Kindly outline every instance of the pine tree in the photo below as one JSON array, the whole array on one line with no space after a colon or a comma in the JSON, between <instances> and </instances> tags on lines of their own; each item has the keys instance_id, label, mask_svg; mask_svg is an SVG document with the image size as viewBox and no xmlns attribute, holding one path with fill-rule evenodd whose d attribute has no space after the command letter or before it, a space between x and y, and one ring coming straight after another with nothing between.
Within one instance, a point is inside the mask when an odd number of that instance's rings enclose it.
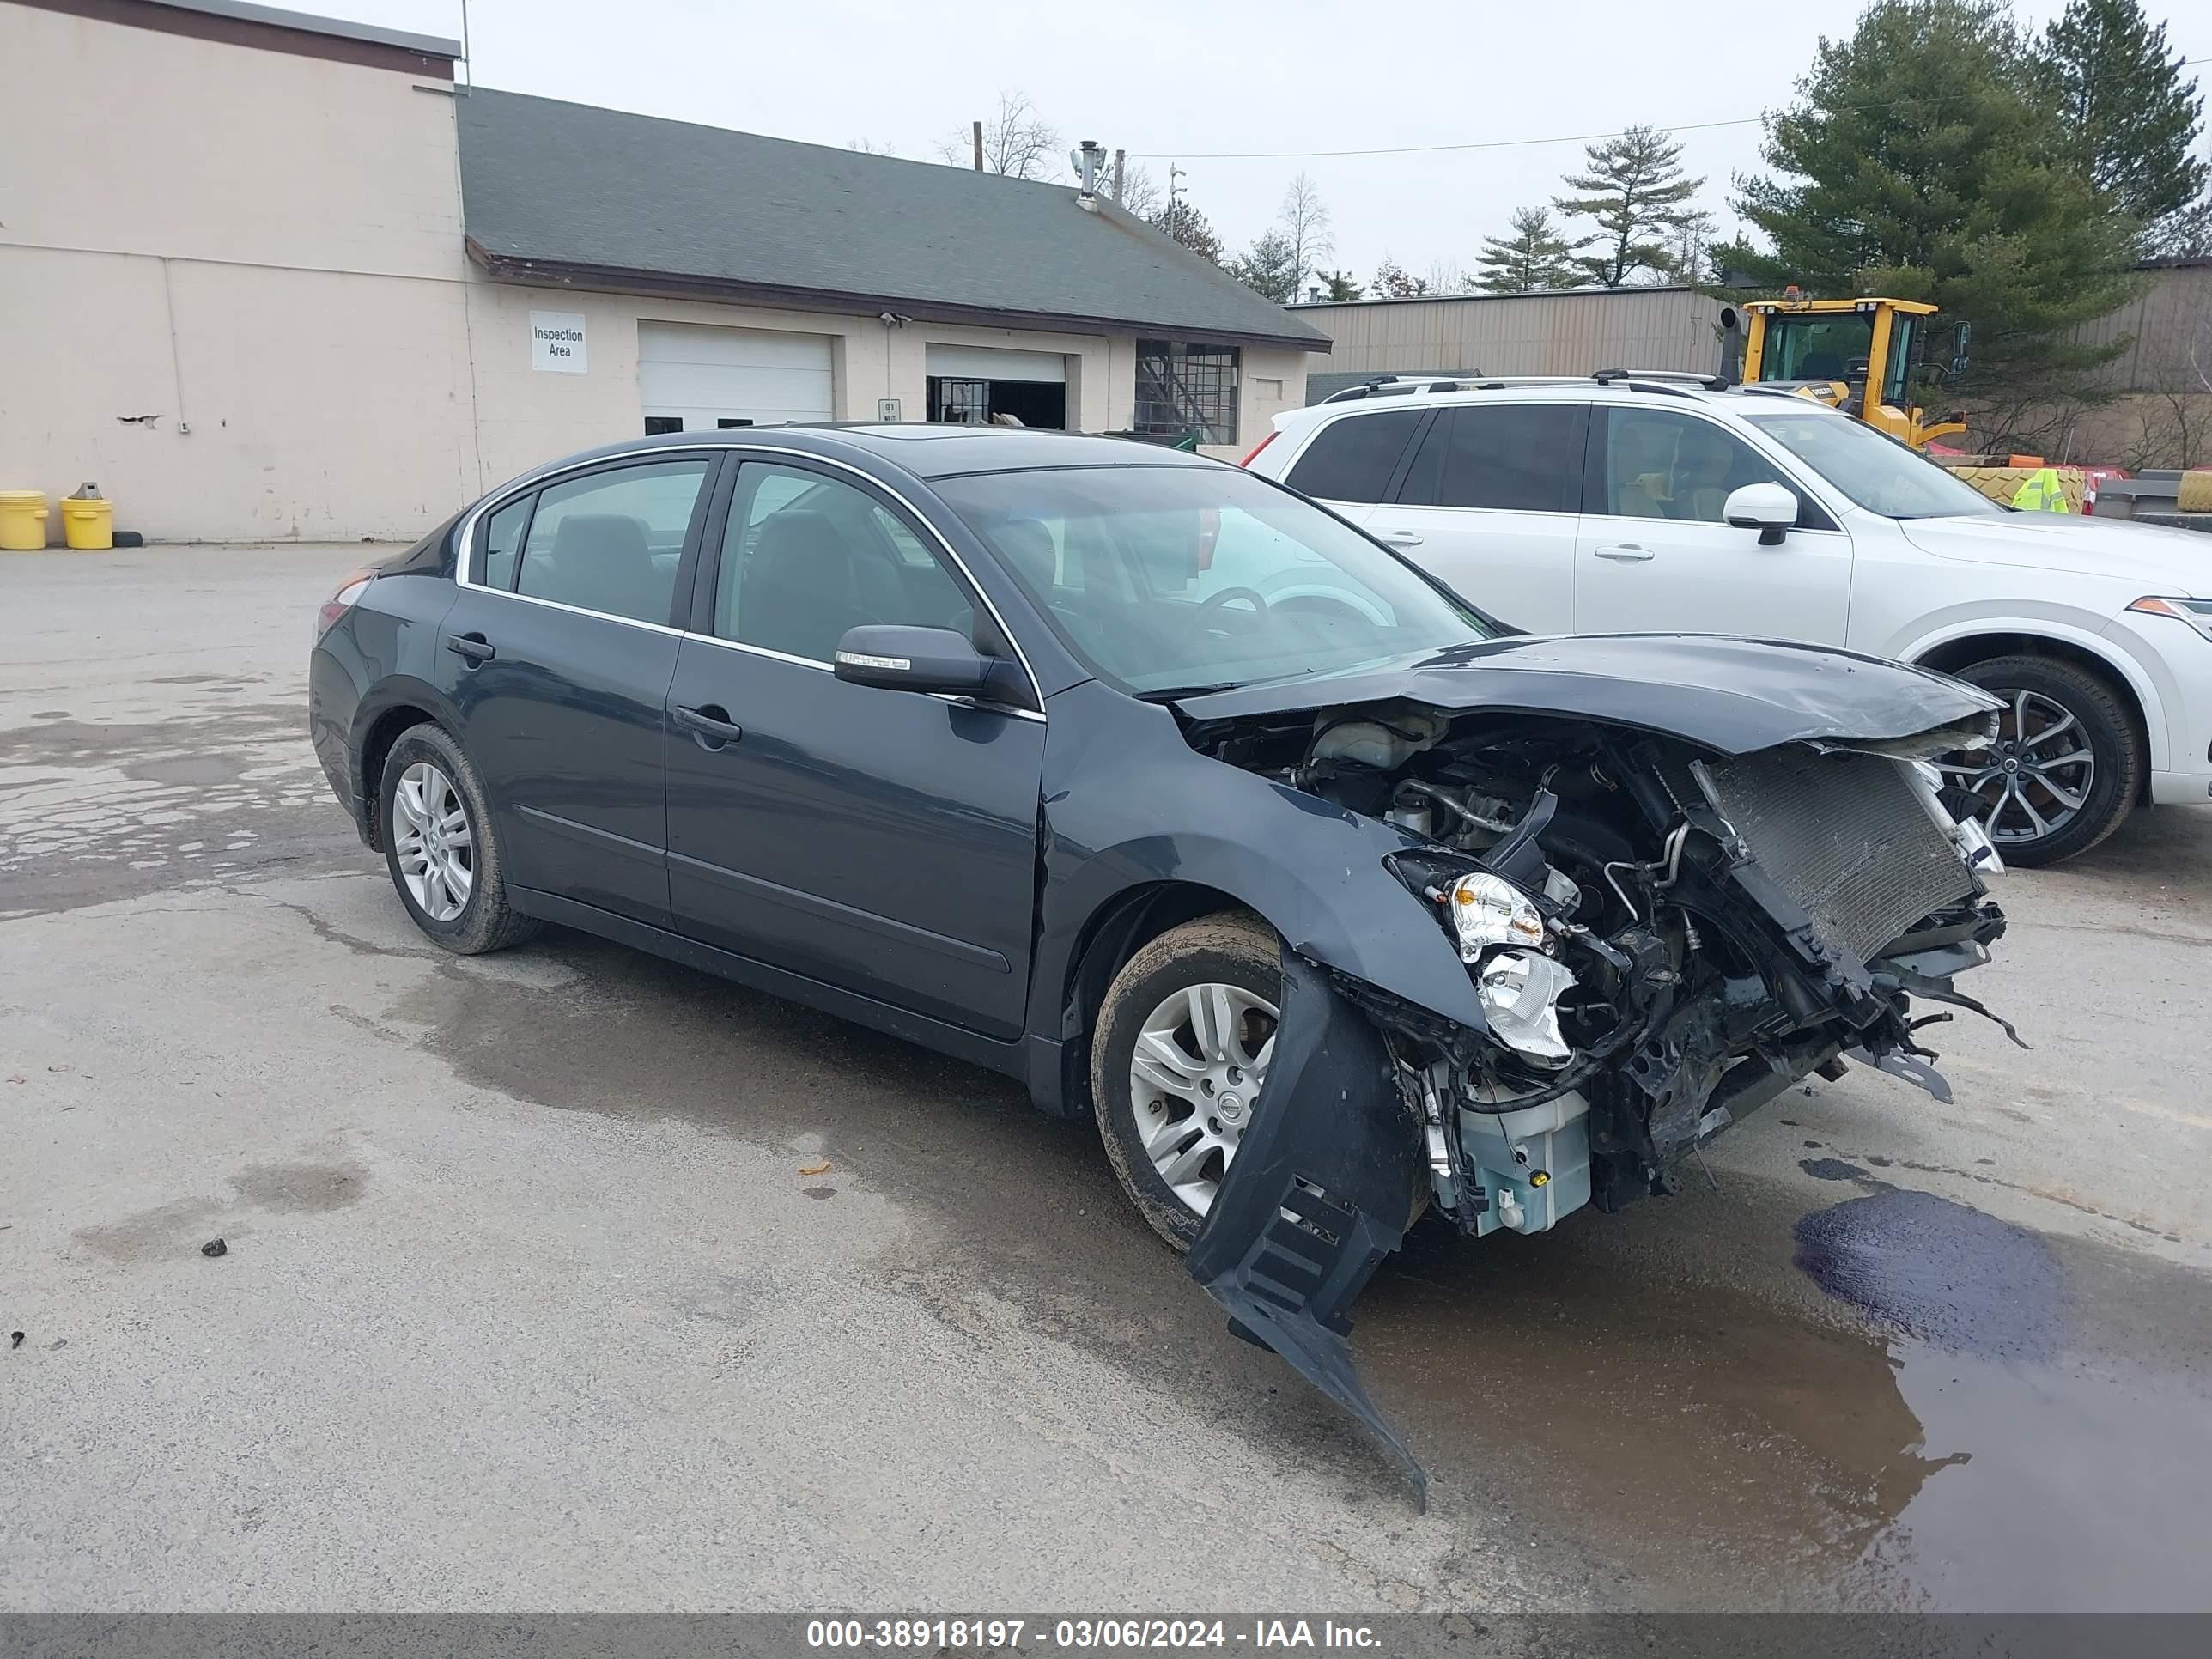
<instances>
[{"instance_id":1,"label":"pine tree","mask_svg":"<svg viewBox=\"0 0 2212 1659\"><path fill-rule=\"evenodd\" d=\"M2191 153L2203 132L2203 98L2183 76L2181 55L2167 47L2166 25L2151 25L2136 0L2071 0L2059 17L2046 27L2038 51L2071 143L2073 160L2092 185L2141 226L2140 247L2146 254L2173 251L2192 240L2192 217L2201 216L2210 167Z\"/></svg>"},{"instance_id":2,"label":"pine tree","mask_svg":"<svg viewBox=\"0 0 2212 1659\"><path fill-rule=\"evenodd\" d=\"M1680 163L1681 146L1655 128L1632 125L1617 137L1586 147L1586 169L1563 180L1577 195L1556 198L1552 205L1570 218L1587 218L1597 224L1598 231L1573 244L1573 248L1596 247L1595 254L1575 253L1574 263L1589 281L1616 288L1638 270L1668 270L1668 242L1691 210L1687 205L1705 180L1685 177Z\"/></svg>"},{"instance_id":3,"label":"pine tree","mask_svg":"<svg viewBox=\"0 0 2212 1659\"><path fill-rule=\"evenodd\" d=\"M2069 337L2083 324L2109 313L2131 294L2132 222L2099 196L2072 165L2068 138L2002 0L1874 0L1848 39L1824 40L1794 106L1770 118L1762 155L1777 176L1739 178L1736 210L1771 242L1769 249L1739 241L1713 253L1733 273L1775 288L1795 283L1815 295L1881 295L1935 302L1950 319L1972 323L1973 366L1959 392L1989 409L2034 398L2098 396L2089 374L2125 347L2081 345Z\"/></svg>"},{"instance_id":4,"label":"pine tree","mask_svg":"<svg viewBox=\"0 0 2212 1659\"><path fill-rule=\"evenodd\" d=\"M1580 276L1571 257L1571 246L1556 230L1548 211L1540 206L1517 210L1510 216L1511 237L1486 239L1474 285L1479 290L1496 294L1518 294L1569 288L1577 283Z\"/></svg>"},{"instance_id":5,"label":"pine tree","mask_svg":"<svg viewBox=\"0 0 2212 1659\"><path fill-rule=\"evenodd\" d=\"M1355 280L1352 273L1346 270L1318 271L1315 274L1326 289L1325 296L1329 301L1340 302L1356 301L1364 297L1365 289Z\"/></svg>"},{"instance_id":6,"label":"pine tree","mask_svg":"<svg viewBox=\"0 0 2212 1659\"><path fill-rule=\"evenodd\" d=\"M1386 252L1376 269L1371 285L1379 297L1402 298L1426 295L1431 291L1428 282L1408 272L1396 264Z\"/></svg>"},{"instance_id":7,"label":"pine tree","mask_svg":"<svg viewBox=\"0 0 2212 1659\"><path fill-rule=\"evenodd\" d=\"M1224 250L1219 238L1205 216L1184 198L1177 196L1150 220L1153 226L1190 251L1216 264L1221 264Z\"/></svg>"},{"instance_id":8,"label":"pine tree","mask_svg":"<svg viewBox=\"0 0 2212 1659\"><path fill-rule=\"evenodd\" d=\"M1231 274L1261 295L1279 303L1286 303L1295 296L1301 266L1297 250L1288 237L1280 231L1271 229L1263 233L1245 253L1230 261L1226 268Z\"/></svg>"}]
</instances>

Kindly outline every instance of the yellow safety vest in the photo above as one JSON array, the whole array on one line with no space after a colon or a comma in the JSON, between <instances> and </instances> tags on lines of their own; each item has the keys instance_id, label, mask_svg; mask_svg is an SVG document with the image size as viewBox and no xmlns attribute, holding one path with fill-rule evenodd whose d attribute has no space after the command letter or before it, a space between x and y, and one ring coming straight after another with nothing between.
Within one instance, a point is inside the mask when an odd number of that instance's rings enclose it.
<instances>
[{"instance_id":1,"label":"yellow safety vest","mask_svg":"<svg viewBox=\"0 0 2212 1659\"><path fill-rule=\"evenodd\" d=\"M2046 467L2036 471L2021 485L2011 503L2016 509L2066 514L2074 510L2066 497L2063 483L2056 470Z\"/></svg>"}]
</instances>

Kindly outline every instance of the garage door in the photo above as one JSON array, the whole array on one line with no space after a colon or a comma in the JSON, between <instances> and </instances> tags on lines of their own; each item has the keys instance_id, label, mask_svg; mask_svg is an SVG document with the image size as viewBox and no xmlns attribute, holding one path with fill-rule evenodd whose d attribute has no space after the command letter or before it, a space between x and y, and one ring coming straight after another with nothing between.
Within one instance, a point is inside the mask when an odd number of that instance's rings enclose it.
<instances>
[{"instance_id":1,"label":"garage door","mask_svg":"<svg viewBox=\"0 0 2212 1659\"><path fill-rule=\"evenodd\" d=\"M786 331L640 322L639 374L641 404L648 434L833 419L830 337Z\"/></svg>"}]
</instances>

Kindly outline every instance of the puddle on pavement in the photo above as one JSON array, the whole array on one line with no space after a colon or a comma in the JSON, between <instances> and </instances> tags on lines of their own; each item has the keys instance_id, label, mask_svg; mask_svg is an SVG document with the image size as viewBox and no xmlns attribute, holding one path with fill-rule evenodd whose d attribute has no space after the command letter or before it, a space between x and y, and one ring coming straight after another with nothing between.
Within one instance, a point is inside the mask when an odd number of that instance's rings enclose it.
<instances>
[{"instance_id":1,"label":"puddle on pavement","mask_svg":"<svg viewBox=\"0 0 2212 1659\"><path fill-rule=\"evenodd\" d=\"M1374 1394L1431 1469L1437 1526L1459 1511L1510 1515L1535 1547L1589 1553L1620 1604L1647 1608L1863 1607L2080 1609L2191 1606L2209 1502L2193 1475L2212 1466L2212 1416L2205 1390L2212 1291L2190 1271L2087 1242L2025 1233L1968 1207L1886 1185L1866 1161L1818 1171L1835 1185L1779 1184L1741 1175L1613 1216L1580 1214L1547 1237L1470 1240L1422 1227L1355 1308L1354 1347ZM1297 1473L1340 1492L1348 1522L1406 1524L1402 1489L1354 1428L1267 1355L1224 1338L1217 1312L1121 1204L1090 1127L1033 1114L1012 1084L838 1021L593 940L556 933L541 948L574 973L559 987L531 986L448 965L389 1011L471 1082L558 1108L685 1121L763 1145L807 1143L942 1229L947 1248L886 1268L886 1283L956 1310L981 1292L1029 1332L1077 1345L1269 1448L1292 1447Z\"/></svg>"}]
</instances>

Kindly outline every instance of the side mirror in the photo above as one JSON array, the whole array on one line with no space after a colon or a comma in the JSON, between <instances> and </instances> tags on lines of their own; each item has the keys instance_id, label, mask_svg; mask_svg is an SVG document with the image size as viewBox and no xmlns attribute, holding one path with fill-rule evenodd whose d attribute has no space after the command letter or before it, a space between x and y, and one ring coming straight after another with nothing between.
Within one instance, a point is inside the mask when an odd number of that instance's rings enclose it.
<instances>
[{"instance_id":1,"label":"side mirror","mask_svg":"<svg viewBox=\"0 0 2212 1659\"><path fill-rule=\"evenodd\" d=\"M1799 501L1792 492L1778 483L1755 483L1741 487L1729 494L1723 506L1723 520L1732 527L1758 530L1760 545L1779 545L1799 519Z\"/></svg>"},{"instance_id":2,"label":"side mirror","mask_svg":"<svg viewBox=\"0 0 2212 1659\"><path fill-rule=\"evenodd\" d=\"M872 624L848 629L840 640L835 653L834 673L838 679L884 689L975 696L1024 707L1032 701L1024 678L1014 664L981 653L968 636L956 629L922 626Z\"/></svg>"}]
</instances>

